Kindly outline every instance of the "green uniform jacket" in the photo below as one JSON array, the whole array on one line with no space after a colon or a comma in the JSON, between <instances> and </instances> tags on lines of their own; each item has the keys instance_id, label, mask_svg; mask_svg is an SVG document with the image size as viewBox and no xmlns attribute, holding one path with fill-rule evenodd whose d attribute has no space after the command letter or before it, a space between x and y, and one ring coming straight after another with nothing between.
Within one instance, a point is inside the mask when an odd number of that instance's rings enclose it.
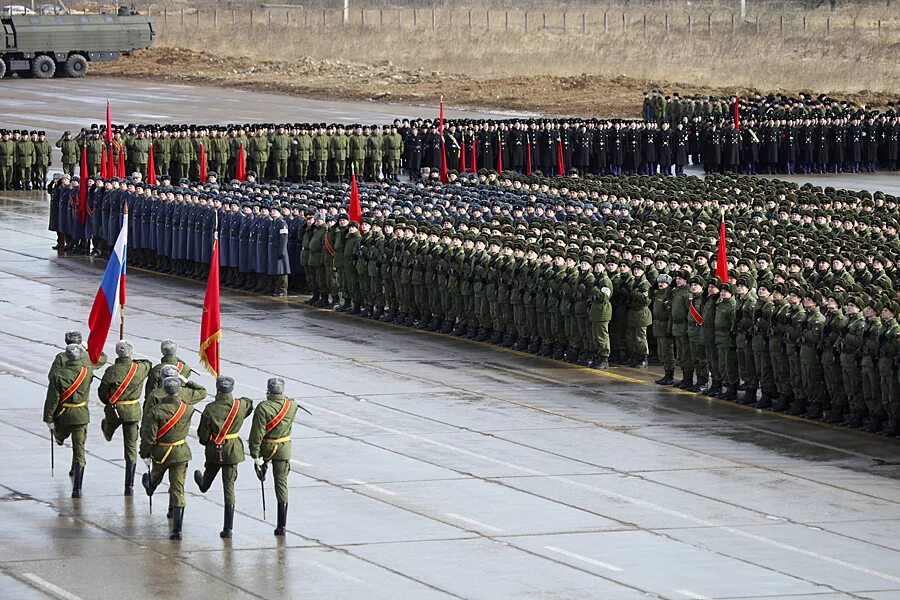
<instances>
[{"instance_id":1,"label":"green uniform jacket","mask_svg":"<svg viewBox=\"0 0 900 600\"><path fill-rule=\"evenodd\" d=\"M313 138L308 135L299 135L296 139L293 146L293 154L299 161L308 162L312 156L313 146Z\"/></svg>"},{"instance_id":2,"label":"green uniform jacket","mask_svg":"<svg viewBox=\"0 0 900 600\"><path fill-rule=\"evenodd\" d=\"M720 298L717 304L715 315L715 342L718 347L727 347L736 348L736 343L733 332L733 328L735 319L736 303L734 297L727 299Z\"/></svg>"},{"instance_id":3,"label":"green uniform jacket","mask_svg":"<svg viewBox=\"0 0 900 600\"><path fill-rule=\"evenodd\" d=\"M176 365L181 364L180 373L184 378L189 378L191 371L191 367L177 356L175 357L162 357L161 362L152 368L147 377L145 387L145 399L149 397L150 393L159 388L161 384L160 372L163 366L168 365Z\"/></svg>"},{"instance_id":4,"label":"green uniform jacket","mask_svg":"<svg viewBox=\"0 0 900 600\"><path fill-rule=\"evenodd\" d=\"M347 160L350 148L350 139L345 135L334 135L329 142L329 151L330 157L336 160Z\"/></svg>"},{"instance_id":5,"label":"green uniform jacket","mask_svg":"<svg viewBox=\"0 0 900 600\"><path fill-rule=\"evenodd\" d=\"M35 144L29 139L25 139L20 141L16 144L15 153L15 161L17 165L24 166L30 166L34 163L35 157Z\"/></svg>"},{"instance_id":6,"label":"green uniform jacket","mask_svg":"<svg viewBox=\"0 0 900 600\"><path fill-rule=\"evenodd\" d=\"M383 143L384 139L383 136L373 136L368 136L366 143L366 155L376 163L382 162L384 147Z\"/></svg>"},{"instance_id":7,"label":"green uniform jacket","mask_svg":"<svg viewBox=\"0 0 900 600\"><path fill-rule=\"evenodd\" d=\"M172 159L175 163L188 164L194 160L194 148L193 141L189 138L178 138L174 140L172 148Z\"/></svg>"},{"instance_id":8,"label":"green uniform jacket","mask_svg":"<svg viewBox=\"0 0 900 600\"><path fill-rule=\"evenodd\" d=\"M276 134L270 135L268 142L269 147L268 150L275 160L286 160L290 157L291 147L291 139L289 135L285 134Z\"/></svg>"},{"instance_id":9,"label":"green uniform jacket","mask_svg":"<svg viewBox=\"0 0 900 600\"><path fill-rule=\"evenodd\" d=\"M147 164L151 140L144 138L135 138L127 145L129 155L133 163L141 165Z\"/></svg>"},{"instance_id":10,"label":"green uniform jacket","mask_svg":"<svg viewBox=\"0 0 900 600\"><path fill-rule=\"evenodd\" d=\"M690 319L688 306L692 295L690 291L690 286L684 285L672 289L671 308L671 335L676 336L683 336L687 335L688 320ZM654 323L656 319L656 315L654 313Z\"/></svg>"},{"instance_id":11,"label":"green uniform jacket","mask_svg":"<svg viewBox=\"0 0 900 600\"><path fill-rule=\"evenodd\" d=\"M98 359L97 363L91 364L89 356L86 350L83 353L81 361L83 365L95 369L95 370L104 366L107 361L107 356L103 352ZM52 378L56 370L64 366L68 360L66 356L65 352L60 352L55 357L48 374L48 378Z\"/></svg>"},{"instance_id":12,"label":"green uniform jacket","mask_svg":"<svg viewBox=\"0 0 900 600\"><path fill-rule=\"evenodd\" d=\"M349 138L349 155L352 160L363 160L366 156L366 149L367 137L362 135L354 135Z\"/></svg>"},{"instance_id":13,"label":"green uniform jacket","mask_svg":"<svg viewBox=\"0 0 900 600\"><path fill-rule=\"evenodd\" d=\"M141 406L137 403L124 404L124 402L140 399L141 388L149 374L153 364L149 361L140 359L134 361L130 358L117 358L113 364L109 366L104 373L98 389L99 399L105 404L109 404L109 399L117 390L126 377L133 363L138 366L130 382L118 398L117 404L120 419L124 422L137 422L141 420Z\"/></svg>"},{"instance_id":14,"label":"green uniform jacket","mask_svg":"<svg viewBox=\"0 0 900 600\"><path fill-rule=\"evenodd\" d=\"M243 397L234 399L231 393L217 393L214 401L205 407L197 429L197 433L201 444L205 446L206 462L214 464L238 464L245 459L244 449L242 440L237 436L245 420L253 412L253 401ZM223 440L221 452L221 459L215 440L220 432L228 417L235 401L238 403L236 414L231 424L225 433L234 436Z\"/></svg>"},{"instance_id":15,"label":"green uniform jacket","mask_svg":"<svg viewBox=\"0 0 900 600\"><path fill-rule=\"evenodd\" d=\"M383 136L383 152L388 160L400 161L404 149L403 139L399 133L394 133Z\"/></svg>"},{"instance_id":16,"label":"green uniform jacket","mask_svg":"<svg viewBox=\"0 0 900 600\"><path fill-rule=\"evenodd\" d=\"M62 162L65 164L76 164L79 160L79 148L77 142L73 139L61 139L55 143L56 147L60 149L62 156Z\"/></svg>"},{"instance_id":17,"label":"green uniform jacket","mask_svg":"<svg viewBox=\"0 0 900 600\"><path fill-rule=\"evenodd\" d=\"M611 300L613 285L605 271L601 274L595 274L594 282L592 287L589 291L590 297L589 320L593 322L609 322L612 317L612 304Z\"/></svg>"},{"instance_id":18,"label":"green uniform jacket","mask_svg":"<svg viewBox=\"0 0 900 600\"><path fill-rule=\"evenodd\" d=\"M93 375L93 367L81 360L67 361L55 369L50 375L43 412L43 421L47 423L54 422L58 425L67 426L87 425L90 421L88 407L89 393ZM60 398L78 379L82 368L86 368L86 375L77 389L65 400L65 406L61 405Z\"/></svg>"},{"instance_id":19,"label":"green uniform jacket","mask_svg":"<svg viewBox=\"0 0 900 600\"><path fill-rule=\"evenodd\" d=\"M673 324L672 317L674 310L673 303L679 291L670 287L663 290L657 289L654 294L652 303L653 331L653 335L658 338L663 337L672 337L673 333Z\"/></svg>"},{"instance_id":20,"label":"green uniform jacket","mask_svg":"<svg viewBox=\"0 0 900 600\"><path fill-rule=\"evenodd\" d=\"M194 406L204 400L207 394L206 388L194 381L189 381L183 384L178 396L179 400L191 406ZM166 398L166 394L162 387L158 387L151 392L145 400L143 407L145 417L152 409Z\"/></svg>"},{"instance_id":21,"label":"green uniform jacket","mask_svg":"<svg viewBox=\"0 0 900 600\"><path fill-rule=\"evenodd\" d=\"M43 167L51 166L51 146L47 140L41 140L34 143L35 155L35 165Z\"/></svg>"},{"instance_id":22,"label":"green uniform jacket","mask_svg":"<svg viewBox=\"0 0 900 600\"><path fill-rule=\"evenodd\" d=\"M13 167L15 160L15 153L16 147L15 143L11 140L4 141L0 140L0 167Z\"/></svg>"},{"instance_id":23,"label":"green uniform jacket","mask_svg":"<svg viewBox=\"0 0 900 600\"><path fill-rule=\"evenodd\" d=\"M330 138L324 134L313 136L312 145L315 160L328 160L329 154Z\"/></svg>"},{"instance_id":24,"label":"green uniform jacket","mask_svg":"<svg viewBox=\"0 0 900 600\"><path fill-rule=\"evenodd\" d=\"M161 436L158 435L159 430L174 417L183 403L176 398L167 397L146 415L141 424L139 454L142 459L151 458L158 464L169 465L191 461L192 454L188 443L182 443L189 435L191 419L194 409L188 405L175 424Z\"/></svg>"},{"instance_id":25,"label":"green uniform jacket","mask_svg":"<svg viewBox=\"0 0 900 600\"><path fill-rule=\"evenodd\" d=\"M311 235L309 245L309 255L308 264L312 267L320 267L324 265L323 258L325 236L327 232L327 228L323 225L314 227Z\"/></svg>"},{"instance_id":26,"label":"green uniform jacket","mask_svg":"<svg viewBox=\"0 0 900 600\"><path fill-rule=\"evenodd\" d=\"M632 327L645 327L652 324L652 314L649 308L650 302L650 283L643 277L639 278L634 278L628 289L627 312L627 326Z\"/></svg>"},{"instance_id":27,"label":"green uniform jacket","mask_svg":"<svg viewBox=\"0 0 900 600\"><path fill-rule=\"evenodd\" d=\"M266 399L255 408L248 444L251 457L256 458L262 456L266 461L277 460L291 460L291 442L290 438L294 417L298 409L296 402L280 394L267 394ZM266 431L267 424L271 422L283 409L285 402L290 403L282 419L268 431ZM284 440L277 442L273 440Z\"/></svg>"}]
</instances>

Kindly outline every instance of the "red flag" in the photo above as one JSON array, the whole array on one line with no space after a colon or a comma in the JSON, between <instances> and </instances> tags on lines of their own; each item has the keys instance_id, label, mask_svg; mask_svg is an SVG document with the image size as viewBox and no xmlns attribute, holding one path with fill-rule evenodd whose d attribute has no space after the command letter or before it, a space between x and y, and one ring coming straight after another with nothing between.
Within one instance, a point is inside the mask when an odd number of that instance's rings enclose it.
<instances>
[{"instance_id":1,"label":"red flag","mask_svg":"<svg viewBox=\"0 0 900 600\"><path fill-rule=\"evenodd\" d=\"M79 220L82 224L85 222L87 211L87 186L88 174L86 145L82 149L79 179L78 204L78 216Z\"/></svg>"},{"instance_id":2,"label":"red flag","mask_svg":"<svg viewBox=\"0 0 900 600\"><path fill-rule=\"evenodd\" d=\"M557 141L557 172L559 176L565 176L565 163L564 159L563 142L560 136Z\"/></svg>"},{"instance_id":3,"label":"red flag","mask_svg":"<svg viewBox=\"0 0 900 600\"><path fill-rule=\"evenodd\" d=\"M119 147L117 169L117 177L122 178L126 178L125 165L124 148L120 145Z\"/></svg>"},{"instance_id":4,"label":"red flag","mask_svg":"<svg viewBox=\"0 0 900 600\"><path fill-rule=\"evenodd\" d=\"M116 176L115 158L115 154L114 149L112 143L110 143L107 148L107 152L106 156L107 160L107 177L112 178Z\"/></svg>"},{"instance_id":5,"label":"red flag","mask_svg":"<svg viewBox=\"0 0 900 600\"><path fill-rule=\"evenodd\" d=\"M100 177L104 179L109 178L108 170L108 166L106 157L107 155L106 146L104 143L101 148Z\"/></svg>"},{"instance_id":6,"label":"red flag","mask_svg":"<svg viewBox=\"0 0 900 600\"><path fill-rule=\"evenodd\" d=\"M717 256L716 273L717 277L724 282L729 282L729 274L727 261L726 240L726 227L723 213L720 225L718 254Z\"/></svg>"},{"instance_id":7,"label":"red flag","mask_svg":"<svg viewBox=\"0 0 900 600\"><path fill-rule=\"evenodd\" d=\"M465 173L467 169L466 162L466 145L464 137L461 142L460 160L459 171L461 173Z\"/></svg>"},{"instance_id":8,"label":"red flag","mask_svg":"<svg viewBox=\"0 0 900 600\"><path fill-rule=\"evenodd\" d=\"M350 194L348 214L350 221L361 223L362 213L360 203L358 187L355 173L355 169L351 171L351 189Z\"/></svg>"},{"instance_id":9,"label":"red flag","mask_svg":"<svg viewBox=\"0 0 900 600\"><path fill-rule=\"evenodd\" d=\"M441 95L440 101L439 118L439 134L441 138L441 162L439 172L439 178L441 182L445 184L449 182L448 167L447 163L446 148L444 133L444 121L443 100Z\"/></svg>"},{"instance_id":10,"label":"red flag","mask_svg":"<svg viewBox=\"0 0 900 600\"><path fill-rule=\"evenodd\" d=\"M107 144L111 143L113 139L112 130L111 115L110 104L107 100L106 109L106 123L105 140Z\"/></svg>"},{"instance_id":11,"label":"red flag","mask_svg":"<svg viewBox=\"0 0 900 600\"><path fill-rule=\"evenodd\" d=\"M155 171L155 159L154 155L155 151L155 146L151 145L149 149L147 167L146 182L153 185L157 184L157 179Z\"/></svg>"},{"instance_id":12,"label":"red flag","mask_svg":"<svg viewBox=\"0 0 900 600\"><path fill-rule=\"evenodd\" d=\"M473 135L473 139L471 145L471 155L470 168L469 166L470 173L477 173L476 148L476 139Z\"/></svg>"},{"instance_id":13,"label":"red flag","mask_svg":"<svg viewBox=\"0 0 900 600\"><path fill-rule=\"evenodd\" d=\"M200 143L199 146L199 176L200 182L207 182L207 164L206 153L205 149L204 144Z\"/></svg>"},{"instance_id":14,"label":"red flag","mask_svg":"<svg viewBox=\"0 0 900 600\"><path fill-rule=\"evenodd\" d=\"M503 153L502 134L498 134L498 149L497 172L502 174L503 170L503 160L502 151Z\"/></svg>"},{"instance_id":15,"label":"red flag","mask_svg":"<svg viewBox=\"0 0 900 600\"><path fill-rule=\"evenodd\" d=\"M533 172L532 157L532 153L531 140L530 136L526 135L526 153L525 174L529 175Z\"/></svg>"},{"instance_id":16,"label":"red flag","mask_svg":"<svg viewBox=\"0 0 900 600\"><path fill-rule=\"evenodd\" d=\"M221 337L219 273L219 257L218 232L215 231L209 273L201 321L199 354L200 361L209 372L215 376L219 376L219 341Z\"/></svg>"},{"instance_id":17,"label":"red flag","mask_svg":"<svg viewBox=\"0 0 900 600\"><path fill-rule=\"evenodd\" d=\"M739 100L736 96L733 107L734 128L739 130L740 126L740 111Z\"/></svg>"},{"instance_id":18,"label":"red flag","mask_svg":"<svg viewBox=\"0 0 900 600\"><path fill-rule=\"evenodd\" d=\"M244 147L241 142L239 149L237 160L235 178L240 181L246 181L246 159Z\"/></svg>"}]
</instances>

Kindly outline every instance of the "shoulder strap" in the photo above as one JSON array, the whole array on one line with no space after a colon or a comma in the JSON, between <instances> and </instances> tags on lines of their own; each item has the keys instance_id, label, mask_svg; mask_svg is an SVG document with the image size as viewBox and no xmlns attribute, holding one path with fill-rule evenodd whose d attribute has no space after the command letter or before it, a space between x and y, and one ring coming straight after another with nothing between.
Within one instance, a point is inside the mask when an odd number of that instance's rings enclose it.
<instances>
[{"instance_id":1,"label":"shoulder strap","mask_svg":"<svg viewBox=\"0 0 900 600\"><path fill-rule=\"evenodd\" d=\"M178 370L180 374L184 367L184 363L180 360L179 360L176 365L177 370Z\"/></svg>"},{"instance_id":2,"label":"shoulder strap","mask_svg":"<svg viewBox=\"0 0 900 600\"><path fill-rule=\"evenodd\" d=\"M138 365L137 362L133 362L128 372L120 385L113 394L109 396L108 400L110 404L115 404L120 398L131 382L137 370Z\"/></svg>"},{"instance_id":3,"label":"shoulder strap","mask_svg":"<svg viewBox=\"0 0 900 600\"><path fill-rule=\"evenodd\" d=\"M67 388L59 398L59 403L63 403L74 394L84 381L87 375L88 371L87 367L82 366L76 379L69 388Z\"/></svg>"},{"instance_id":4,"label":"shoulder strap","mask_svg":"<svg viewBox=\"0 0 900 600\"><path fill-rule=\"evenodd\" d=\"M266 432L269 432L281 422L287 413L293 401L289 399L286 399L279 413L271 420L266 424L265 429Z\"/></svg>"},{"instance_id":5,"label":"shoulder strap","mask_svg":"<svg viewBox=\"0 0 900 600\"><path fill-rule=\"evenodd\" d=\"M237 415L240 404L240 399L233 399L232 406L228 415L217 435L212 440L218 445L222 444Z\"/></svg>"},{"instance_id":6,"label":"shoulder strap","mask_svg":"<svg viewBox=\"0 0 900 600\"><path fill-rule=\"evenodd\" d=\"M179 421L186 411L187 405L182 402L172 417L161 427L159 429L156 436L157 441L165 435Z\"/></svg>"}]
</instances>

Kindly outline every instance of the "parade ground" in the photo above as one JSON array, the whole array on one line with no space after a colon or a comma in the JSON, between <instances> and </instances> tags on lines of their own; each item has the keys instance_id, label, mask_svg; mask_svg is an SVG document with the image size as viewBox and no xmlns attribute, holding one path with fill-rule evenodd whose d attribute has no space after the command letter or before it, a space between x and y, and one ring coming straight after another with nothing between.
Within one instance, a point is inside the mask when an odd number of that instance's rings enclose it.
<instances>
[{"instance_id":1,"label":"parade ground","mask_svg":"<svg viewBox=\"0 0 900 600\"><path fill-rule=\"evenodd\" d=\"M270 481L266 490L268 513L263 519L260 485L249 460L240 465L233 539L219 539L223 500L220 480L204 496L189 477L182 542L168 540L164 485L151 508L142 488L124 498L121 432L108 443L99 430L103 407L92 390L83 499L70 499L69 444L55 449L55 472L51 474L51 442L41 415L49 367L69 329L87 330L87 320L106 260L60 255L50 249L57 237L47 229L48 197L40 191L0 193L0 372L0 599L200 598L467 599L844 599L900 599L900 441L654 386L661 372L618 367L602 372L448 336L376 322L307 306L302 296L275 298L222 289L222 372L236 380L235 394L262 400L269 376L286 380L286 394L304 406L293 429L288 535L274 538L275 500ZM281 99L266 107L264 94L92 79L73 83L93 92L92 102L70 104L50 87L36 93L18 80L0 102L4 124L59 132L100 122L105 98L115 95L119 121L234 122L269 120L383 122L398 116L434 115L434 109ZM181 357L201 372L197 357L205 283L129 268L125 332L138 357L158 362L160 340L174 339ZM896 176L825 178L820 185L860 185L877 189L900 189ZM194 457L188 469L202 468L203 452L193 429L188 441ZM212 392L215 380L203 372L194 377ZM215 109L201 100L215 96Z\"/></svg>"}]
</instances>

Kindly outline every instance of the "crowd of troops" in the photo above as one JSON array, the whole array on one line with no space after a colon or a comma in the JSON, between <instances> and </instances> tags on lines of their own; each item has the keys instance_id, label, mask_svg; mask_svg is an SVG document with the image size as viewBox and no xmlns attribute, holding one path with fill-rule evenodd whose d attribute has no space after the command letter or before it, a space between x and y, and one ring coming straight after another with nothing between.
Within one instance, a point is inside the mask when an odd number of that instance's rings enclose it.
<instances>
[{"instance_id":1,"label":"crowd of troops","mask_svg":"<svg viewBox=\"0 0 900 600\"><path fill-rule=\"evenodd\" d=\"M116 343L114 363L107 365L107 356L102 353L94 363L83 346L80 331L65 333L65 350L56 356L50 368L42 420L49 426L52 439L59 445L71 437L72 459L69 475L72 479L72 498L81 498L86 464L86 440L90 416L89 403L93 381L98 378L97 395L104 408L100 429L108 443L121 428L124 460L124 496L132 496L138 457L145 462L147 469L140 482L150 498L167 474L169 485L167 518L172 521L170 539L181 540L185 506L185 479L192 453L187 442L196 406L207 399L207 389L190 378L193 371L177 354L177 345L169 339L161 343L161 358L158 364L135 358L133 345L124 339ZM240 433L246 420L251 421L247 444L258 478L263 481L271 464L277 500L276 536L285 536L288 502L287 480L290 469L292 427L299 404L284 395L284 381L280 378L268 379L266 398L255 406L251 399L232 395L235 383L232 377L218 376L215 396L203 408L196 431L199 442L205 449L205 467L194 471L193 478L200 491L206 493L220 472L224 494L224 522L220 537L232 537L238 465L245 460L245 448ZM104 367L102 378L93 374Z\"/></svg>"},{"instance_id":2,"label":"crowd of troops","mask_svg":"<svg viewBox=\"0 0 900 600\"><path fill-rule=\"evenodd\" d=\"M705 172L764 173L845 173L874 172L878 169L896 171L900 147L900 108L890 101L883 111L868 109L848 100L834 100L823 94L817 97L801 94L796 98L778 94L763 95L755 94L748 97L681 97L677 92L667 96L660 89L645 92L643 107L644 123L677 128L680 124L687 133L687 143L693 164L702 165ZM735 103L738 107L736 120Z\"/></svg>"},{"instance_id":3,"label":"crowd of troops","mask_svg":"<svg viewBox=\"0 0 900 600\"><path fill-rule=\"evenodd\" d=\"M411 183L365 182L358 186L363 216L357 224L347 214L349 187L345 184L311 182L279 185L241 182L152 186L133 182L93 181L89 194L96 217L110 196L111 215L126 201L142 216L129 218L137 261L144 266L202 277L205 252L218 226L224 284L275 293L272 269L260 268L276 257L285 268L286 286L311 293L309 303L382 321L480 340L601 369L613 364L644 368L652 355L664 365L660 383L747 404L897 436L900 425L900 327L897 322L900 246L897 198L881 193L853 192L746 176L712 175L705 178L648 176L556 177L490 173L456 175L445 185L431 179ZM715 277L719 227L723 217L728 226L728 282ZM54 192L61 215L74 215L75 182L62 180ZM198 245L191 259L165 255L175 237ZM92 233L101 248L112 242L114 228Z\"/></svg>"},{"instance_id":4,"label":"crowd of troops","mask_svg":"<svg viewBox=\"0 0 900 600\"><path fill-rule=\"evenodd\" d=\"M48 170L52 163L52 149L44 131L12 130L0 129L0 190L27 190L44 189L47 181Z\"/></svg>"}]
</instances>

